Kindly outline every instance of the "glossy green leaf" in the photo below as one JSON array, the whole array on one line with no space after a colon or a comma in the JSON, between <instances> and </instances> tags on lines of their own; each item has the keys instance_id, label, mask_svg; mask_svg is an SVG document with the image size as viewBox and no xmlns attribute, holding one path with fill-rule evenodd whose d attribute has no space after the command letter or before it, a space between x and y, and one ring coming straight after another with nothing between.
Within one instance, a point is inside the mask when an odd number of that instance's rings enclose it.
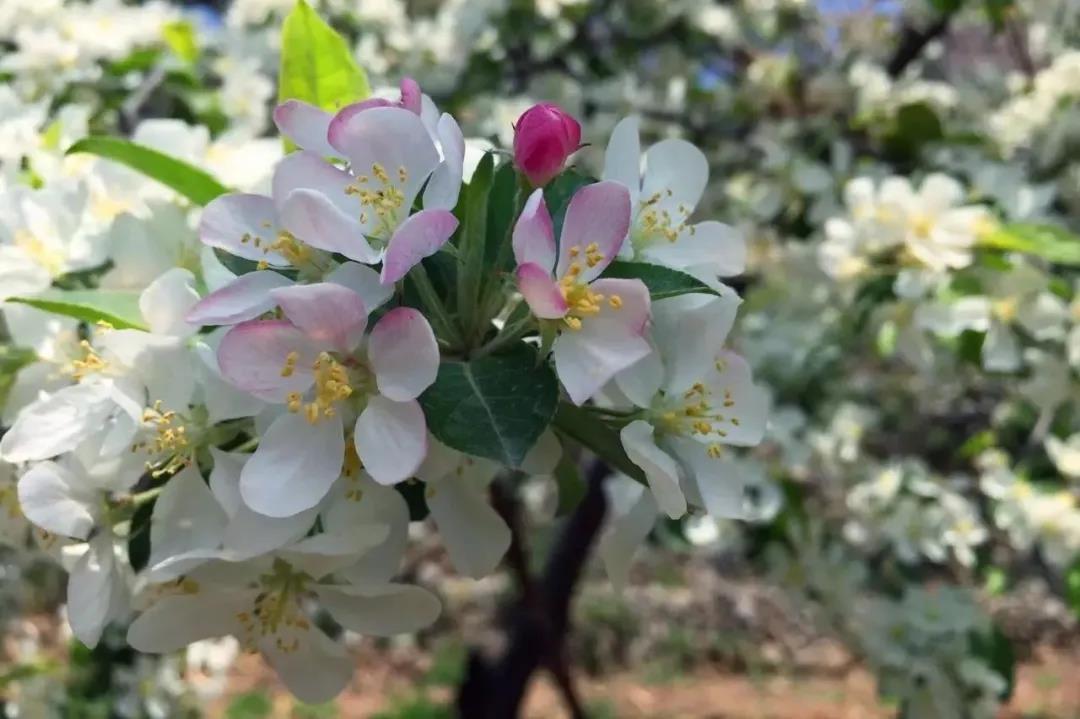
<instances>
[{"instance_id":1,"label":"glossy green leaf","mask_svg":"<svg viewBox=\"0 0 1080 719\"><path fill-rule=\"evenodd\" d=\"M164 41L177 57L189 64L193 63L198 59L199 48L195 30L190 22L181 20L168 23L162 29Z\"/></svg>"},{"instance_id":2,"label":"glossy green leaf","mask_svg":"<svg viewBox=\"0 0 1080 719\"><path fill-rule=\"evenodd\" d=\"M24 304L55 314L71 317L90 324L105 322L117 329L145 329L138 303L139 293L115 290L51 290L37 297L20 297L8 298L8 302Z\"/></svg>"},{"instance_id":3,"label":"glossy green leaf","mask_svg":"<svg viewBox=\"0 0 1080 719\"><path fill-rule=\"evenodd\" d=\"M659 265L637 262L615 261L603 273L604 277L641 280L649 290L651 298L653 301L689 294L719 294L714 290L696 278L684 272Z\"/></svg>"},{"instance_id":4,"label":"glossy green leaf","mask_svg":"<svg viewBox=\"0 0 1080 719\"><path fill-rule=\"evenodd\" d=\"M90 136L78 141L68 149L67 154L82 153L93 154L125 165L171 188L197 205L205 205L218 196L227 192L227 188L209 174L180 160L155 150L121 138L104 136Z\"/></svg>"},{"instance_id":5,"label":"glossy green leaf","mask_svg":"<svg viewBox=\"0 0 1080 719\"><path fill-rule=\"evenodd\" d=\"M558 382L548 363L538 363L535 352L523 345L506 354L488 356L465 362L449 361L441 363L435 383L420 396L430 432L446 445L468 454L492 459L516 468L552 421L558 400Z\"/></svg>"},{"instance_id":6,"label":"glossy green leaf","mask_svg":"<svg viewBox=\"0 0 1080 719\"><path fill-rule=\"evenodd\" d=\"M324 21L304 0L299 0L284 20L282 28L281 56L278 97L279 101L298 99L328 110L333 110L368 97L371 91L366 74L357 64L345 39Z\"/></svg>"},{"instance_id":7,"label":"glossy green leaf","mask_svg":"<svg viewBox=\"0 0 1080 719\"><path fill-rule=\"evenodd\" d=\"M480 333L482 314L479 304L483 291L485 264L488 200L494 175L494 156L489 153L482 158L464 192L463 202L459 203L461 225L457 239L458 263L457 308L465 333L467 341Z\"/></svg>"}]
</instances>

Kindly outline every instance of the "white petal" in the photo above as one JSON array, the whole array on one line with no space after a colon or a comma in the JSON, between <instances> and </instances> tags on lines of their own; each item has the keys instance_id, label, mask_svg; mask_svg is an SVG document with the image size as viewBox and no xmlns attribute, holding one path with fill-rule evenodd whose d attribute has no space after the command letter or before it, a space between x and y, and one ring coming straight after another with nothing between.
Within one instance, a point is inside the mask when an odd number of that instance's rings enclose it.
<instances>
[{"instance_id":1,"label":"white petal","mask_svg":"<svg viewBox=\"0 0 1080 719\"><path fill-rule=\"evenodd\" d=\"M426 421L422 410L416 401L396 402L381 396L373 396L356 422L354 437L357 452L365 468L378 483L386 485L394 484L412 476L422 463L427 450L427 438Z\"/></svg>"},{"instance_id":2,"label":"white petal","mask_svg":"<svg viewBox=\"0 0 1080 719\"><path fill-rule=\"evenodd\" d=\"M380 281L378 272L370 267L354 262L346 262L325 277L325 281L347 287L357 293L362 299L369 313L373 312L387 302L393 296L394 290L393 285L383 285Z\"/></svg>"},{"instance_id":3,"label":"white petal","mask_svg":"<svg viewBox=\"0 0 1080 719\"><path fill-rule=\"evenodd\" d=\"M325 531L337 533L343 528L381 523L388 525L389 529L386 539L377 547L367 550L357 562L339 571L340 575L353 584L364 586L386 582L398 572L408 543L409 511L406 502L397 490L377 484L365 474L354 478L344 477L333 488L324 509L322 520Z\"/></svg>"},{"instance_id":4,"label":"white petal","mask_svg":"<svg viewBox=\"0 0 1080 719\"><path fill-rule=\"evenodd\" d=\"M186 321L186 313L200 299L194 287L194 277L189 270L181 268L173 268L154 280L140 295L139 304L140 310L151 332L158 334L183 337L189 336L199 329Z\"/></svg>"},{"instance_id":5,"label":"white petal","mask_svg":"<svg viewBox=\"0 0 1080 719\"><path fill-rule=\"evenodd\" d=\"M581 404L598 392L615 374L632 365L650 352L650 346L644 338L633 332L616 319L603 316L586 318L583 329L576 331L564 331L555 342L553 352L557 374L574 404Z\"/></svg>"},{"instance_id":6,"label":"white petal","mask_svg":"<svg viewBox=\"0 0 1080 719\"><path fill-rule=\"evenodd\" d=\"M18 497L23 514L33 523L44 530L64 536L79 539L86 539L95 525L95 502L100 501L85 477L76 477L69 470L51 461L34 463L20 479L17 486Z\"/></svg>"},{"instance_id":7,"label":"white petal","mask_svg":"<svg viewBox=\"0 0 1080 719\"><path fill-rule=\"evenodd\" d=\"M340 644L330 639L317 627L311 626L304 630L292 629L288 638L296 637L298 641L294 648L284 652L276 645L276 637L268 637L260 642L260 647L266 660L275 670L288 689L302 702L316 704L329 701L342 691L350 680L355 669L354 664Z\"/></svg>"},{"instance_id":8,"label":"white petal","mask_svg":"<svg viewBox=\"0 0 1080 719\"><path fill-rule=\"evenodd\" d=\"M641 156L638 118L632 116L624 118L617 123L612 131L605 153L605 161L603 179L617 181L625 185L630 190L632 203L636 206L641 188Z\"/></svg>"},{"instance_id":9,"label":"white petal","mask_svg":"<svg viewBox=\"0 0 1080 719\"><path fill-rule=\"evenodd\" d=\"M488 501L486 492L471 486L459 477L452 476L428 485L426 492L428 505L455 568L464 575L476 578L485 576L494 570L510 545L511 537L510 531L504 520L492 507Z\"/></svg>"},{"instance_id":10,"label":"white petal","mask_svg":"<svg viewBox=\"0 0 1080 719\"><path fill-rule=\"evenodd\" d=\"M51 458L73 449L82 441L105 425L116 407L108 387L103 384L80 384L64 388L24 409L15 423L0 440L0 456L11 464Z\"/></svg>"},{"instance_id":11,"label":"white petal","mask_svg":"<svg viewBox=\"0 0 1080 719\"><path fill-rule=\"evenodd\" d=\"M314 425L296 413L285 413L276 419L261 439L259 446L242 470L240 482L241 494L245 504L256 512L273 517L288 517L315 506L326 494L341 472L345 449L343 429L340 416L322 418Z\"/></svg>"},{"instance_id":12,"label":"white petal","mask_svg":"<svg viewBox=\"0 0 1080 719\"><path fill-rule=\"evenodd\" d=\"M366 635L383 636L414 632L428 626L436 620L441 609L438 599L430 592L417 586L398 584L390 584L383 587L363 588L345 585L337 586L317 585L315 590L322 604L335 620L346 628Z\"/></svg>"},{"instance_id":13,"label":"white petal","mask_svg":"<svg viewBox=\"0 0 1080 719\"><path fill-rule=\"evenodd\" d=\"M598 550L609 579L616 589L620 590L625 586L634 554L647 537L657 521L658 509L652 494L636 481L617 474L606 481L605 488L612 509L607 521L607 526L600 541Z\"/></svg>"},{"instance_id":14,"label":"white petal","mask_svg":"<svg viewBox=\"0 0 1080 719\"><path fill-rule=\"evenodd\" d=\"M221 287L201 300L191 308L186 317L187 321L195 325L229 325L253 319L275 307L276 303L270 295L270 290L291 285L292 281L280 274L269 270L250 272L241 276Z\"/></svg>"},{"instance_id":15,"label":"white petal","mask_svg":"<svg viewBox=\"0 0 1080 719\"><path fill-rule=\"evenodd\" d=\"M241 633L241 626L235 614L251 610L254 597L253 591L227 591L199 581L199 589L194 593L165 594L136 618L128 629L127 642L138 651L150 653L167 653L179 650L196 641Z\"/></svg>"},{"instance_id":16,"label":"white petal","mask_svg":"<svg viewBox=\"0 0 1080 719\"><path fill-rule=\"evenodd\" d=\"M89 544L88 548L72 569L69 576L67 598L68 618L73 634L88 647L96 646L109 619L114 602L119 601L116 593L124 590L118 579L111 534L105 533Z\"/></svg>"},{"instance_id":17,"label":"white petal","mask_svg":"<svg viewBox=\"0 0 1080 719\"><path fill-rule=\"evenodd\" d=\"M169 480L154 506L151 522L150 544L151 548L149 564L154 565L172 556L200 549L212 549L220 546L227 521L226 514L195 467L187 467Z\"/></svg>"},{"instance_id":18,"label":"white petal","mask_svg":"<svg viewBox=\"0 0 1080 719\"><path fill-rule=\"evenodd\" d=\"M620 438L630 460L644 471L650 487L660 509L673 518L681 517L686 511L686 501L679 484L679 470L676 461L669 455L657 446L652 425L643 420L635 420L623 428L620 433Z\"/></svg>"}]
</instances>

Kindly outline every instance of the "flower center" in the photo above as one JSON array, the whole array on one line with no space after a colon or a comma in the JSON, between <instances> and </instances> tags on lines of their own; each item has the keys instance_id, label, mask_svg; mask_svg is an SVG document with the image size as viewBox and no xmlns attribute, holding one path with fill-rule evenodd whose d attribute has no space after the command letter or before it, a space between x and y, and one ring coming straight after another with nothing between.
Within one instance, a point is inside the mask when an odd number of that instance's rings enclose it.
<instances>
[{"instance_id":1,"label":"flower center","mask_svg":"<svg viewBox=\"0 0 1080 719\"><path fill-rule=\"evenodd\" d=\"M152 476L156 477L177 472L194 462L197 441L189 431L188 426L192 421L172 410L162 411L162 401L157 399L151 407L144 410L142 421L151 427L154 433L150 439L136 442L132 445L132 452L142 451L149 455L146 465Z\"/></svg>"},{"instance_id":2,"label":"flower center","mask_svg":"<svg viewBox=\"0 0 1080 719\"><path fill-rule=\"evenodd\" d=\"M663 401L659 407L653 410L655 426L669 433L714 440L708 446L707 450L710 457L719 458L722 454L721 442L728 435L723 425L739 426L739 418L728 414L733 411L736 403L730 390L726 389L717 396L713 389L699 382L673 401Z\"/></svg>"},{"instance_id":3,"label":"flower center","mask_svg":"<svg viewBox=\"0 0 1080 719\"><path fill-rule=\"evenodd\" d=\"M588 284L580 281L580 277L583 267L580 257L582 248L573 247L568 251L572 260L563 276L558 283L559 290L568 306L568 313L562 320L566 327L574 331L582 329L582 318L594 316L600 313L605 296L591 289ZM590 243L584 250L584 264L591 268L603 261L604 257L597 243ZM619 309L622 305L622 299L617 294L606 298L611 309Z\"/></svg>"},{"instance_id":4,"label":"flower center","mask_svg":"<svg viewBox=\"0 0 1080 719\"><path fill-rule=\"evenodd\" d=\"M312 249L300 241L288 231L283 230L278 232L276 239L271 242L264 242L260 237L245 233L240 240L242 244L251 243L254 247L262 249L265 254L272 252L279 254L295 267L301 267L312 260ZM266 260L261 260L258 264L258 270L266 269L269 265Z\"/></svg>"},{"instance_id":5,"label":"flower center","mask_svg":"<svg viewBox=\"0 0 1080 719\"><path fill-rule=\"evenodd\" d=\"M665 193L658 192L647 198L639 201L638 215L632 233L631 242L635 250L640 250L659 242L674 243L686 228L692 235L695 231L692 226L688 228L686 223L691 209L681 202L677 207L674 214L667 209L661 208L657 205L664 196L671 197L673 193L669 188Z\"/></svg>"},{"instance_id":6,"label":"flower center","mask_svg":"<svg viewBox=\"0 0 1080 719\"><path fill-rule=\"evenodd\" d=\"M336 416L335 403L350 397L354 391L347 369L327 352L322 352L312 365L315 380L312 400L305 404L299 392L290 393L287 398L287 405L290 412L302 412L309 423L316 424L322 419ZM281 372L281 377L289 377L294 373L299 356L294 350L287 355L285 364Z\"/></svg>"},{"instance_id":7,"label":"flower center","mask_svg":"<svg viewBox=\"0 0 1080 719\"><path fill-rule=\"evenodd\" d=\"M255 597L251 611L242 611L236 614L245 633L241 640L246 648L253 649L257 640L274 635L277 648L286 653L295 652L299 646L299 637L295 635L291 637L281 636L292 630L306 631L311 627L299 604L306 594L306 586L312 580L308 574L293 569L291 565L279 558L275 558L270 572L259 577L258 586L261 590Z\"/></svg>"},{"instance_id":8,"label":"flower center","mask_svg":"<svg viewBox=\"0 0 1080 719\"><path fill-rule=\"evenodd\" d=\"M73 359L71 363L71 374L73 379L80 380L88 375L103 372L107 369L108 364L96 351L91 345L89 341L84 339L79 342L79 346L83 353L82 359Z\"/></svg>"},{"instance_id":9,"label":"flower center","mask_svg":"<svg viewBox=\"0 0 1080 719\"><path fill-rule=\"evenodd\" d=\"M404 193L391 179L390 175L380 163L374 163L371 167L370 174L359 175L355 182L345 187L345 194L357 197L361 205L360 222L366 225L374 219L375 224L373 236L383 239L388 239L397 225L399 212L405 203ZM408 172L404 166L399 166L397 170L397 179L403 187L408 179Z\"/></svg>"}]
</instances>

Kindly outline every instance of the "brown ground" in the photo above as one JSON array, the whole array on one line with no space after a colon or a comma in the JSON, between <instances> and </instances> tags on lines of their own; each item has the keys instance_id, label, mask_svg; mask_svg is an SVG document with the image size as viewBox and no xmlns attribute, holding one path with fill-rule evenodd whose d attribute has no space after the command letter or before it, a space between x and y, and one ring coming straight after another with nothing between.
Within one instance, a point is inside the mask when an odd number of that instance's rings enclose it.
<instances>
[{"instance_id":1,"label":"brown ground","mask_svg":"<svg viewBox=\"0 0 1080 719\"><path fill-rule=\"evenodd\" d=\"M607 708L609 716L630 719L890 719L895 714L877 700L872 676L860 668L838 676L757 676L702 670L686 676L655 678L626 673L578 682L585 702ZM1080 682L1074 680L1080 668L1080 654L1045 649L1019 668L1017 692L1000 719L1080 719ZM369 717L415 689L417 671L389 660L359 668L353 685L337 700L338 717L352 719ZM238 667L232 691L268 690L275 698L274 719L289 719L294 716L292 701L255 657L244 657ZM554 688L544 680L533 684L525 714L526 719L557 719L566 715ZM447 689L432 689L427 695L437 701L449 698ZM224 717L223 704L211 708L210 717Z\"/></svg>"}]
</instances>

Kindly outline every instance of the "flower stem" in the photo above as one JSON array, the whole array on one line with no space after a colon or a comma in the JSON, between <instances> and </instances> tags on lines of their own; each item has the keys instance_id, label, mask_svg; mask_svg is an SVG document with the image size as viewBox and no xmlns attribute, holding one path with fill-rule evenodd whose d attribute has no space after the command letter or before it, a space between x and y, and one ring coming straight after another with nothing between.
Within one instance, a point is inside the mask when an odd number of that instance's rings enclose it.
<instances>
[{"instance_id":1,"label":"flower stem","mask_svg":"<svg viewBox=\"0 0 1080 719\"><path fill-rule=\"evenodd\" d=\"M422 263L417 263L410 272L409 276L413 283L428 314L437 335L443 339L453 348L459 348L463 346L463 337L457 325L449 314L434 287Z\"/></svg>"}]
</instances>

